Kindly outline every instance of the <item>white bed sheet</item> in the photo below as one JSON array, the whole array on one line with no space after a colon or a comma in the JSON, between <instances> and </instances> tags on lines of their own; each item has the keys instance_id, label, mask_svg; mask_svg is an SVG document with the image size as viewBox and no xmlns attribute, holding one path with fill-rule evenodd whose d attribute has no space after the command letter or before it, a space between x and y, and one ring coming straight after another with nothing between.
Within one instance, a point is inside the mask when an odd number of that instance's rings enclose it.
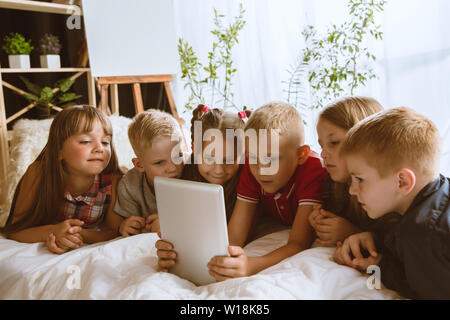
<instances>
[{"instance_id":1,"label":"white bed sheet","mask_svg":"<svg viewBox=\"0 0 450 320\"><path fill-rule=\"evenodd\" d=\"M154 245L158 237L153 232L91 245L86 245L76 250L60 255L50 253L43 243L27 244L0 238L0 299L168 299L267 299L271 300L284 299L401 299L396 293L383 287L379 290L367 288L367 280L369 276L347 267L338 265L329 259L335 248L316 247L297 254L251 277L234 279L199 287L190 282L169 273L157 272L157 259ZM283 245L288 238L289 230L282 230L262 237L248 244L244 249L249 256L264 254ZM70 266L78 266L80 273L80 289L73 288L76 283L76 273L71 273Z\"/></svg>"}]
</instances>

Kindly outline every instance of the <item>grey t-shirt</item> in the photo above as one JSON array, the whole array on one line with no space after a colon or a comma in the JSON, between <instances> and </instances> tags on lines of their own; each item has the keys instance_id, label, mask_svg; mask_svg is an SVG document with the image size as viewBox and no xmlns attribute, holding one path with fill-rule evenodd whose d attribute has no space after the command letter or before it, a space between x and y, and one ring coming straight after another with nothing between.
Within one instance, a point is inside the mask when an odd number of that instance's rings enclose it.
<instances>
[{"instance_id":1,"label":"grey t-shirt","mask_svg":"<svg viewBox=\"0 0 450 320\"><path fill-rule=\"evenodd\" d=\"M117 188L117 199L114 208L115 212L125 218L132 216L140 216L145 218L152 214L157 213L156 198L147 181L145 174L140 172L134 168L133 168L124 175L119 182Z\"/></svg>"}]
</instances>

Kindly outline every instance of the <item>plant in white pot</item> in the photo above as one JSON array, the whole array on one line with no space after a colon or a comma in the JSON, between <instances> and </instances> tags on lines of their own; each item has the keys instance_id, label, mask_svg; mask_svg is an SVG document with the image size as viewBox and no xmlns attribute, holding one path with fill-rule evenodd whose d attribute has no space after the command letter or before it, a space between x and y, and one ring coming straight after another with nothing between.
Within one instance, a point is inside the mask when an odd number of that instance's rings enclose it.
<instances>
[{"instance_id":1,"label":"plant in white pot","mask_svg":"<svg viewBox=\"0 0 450 320\"><path fill-rule=\"evenodd\" d=\"M52 69L61 67L60 61L60 57L59 53L60 53L62 47L58 37L51 34L46 33L39 41L40 59L41 67L44 68L52 68Z\"/></svg>"},{"instance_id":2,"label":"plant in white pot","mask_svg":"<svg viewBox=\"0 0 450 320\"><path fill-rule=\"evenodd\" d=\"M11 33L5 36L4 41L2 48L8 55L10 68L20 68L25 69L30 68L30 59L29 55L34 48L31 44L31 40L26 41L25 37L18 33Z\"/></svg>"}]
</instances>

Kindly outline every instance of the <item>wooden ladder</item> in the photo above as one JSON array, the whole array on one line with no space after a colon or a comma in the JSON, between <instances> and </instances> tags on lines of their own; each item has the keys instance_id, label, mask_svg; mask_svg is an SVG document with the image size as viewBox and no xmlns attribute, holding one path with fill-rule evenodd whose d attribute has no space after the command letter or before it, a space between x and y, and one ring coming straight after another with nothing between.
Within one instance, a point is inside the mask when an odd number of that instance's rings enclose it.
<instances>
[{"instance_id":1,"label":"wooden ladder","mask_svg":"<svg viewBox=\"0 0 450 320\"><path fill-rule=\"evenodd\" d=\"M122 76L100 77L97 78L97 82L100 87L100 101L99 108L107 114L119 114L118 84L131 84L132 88L134 104L136 114L144 111L143 99L141 89L141 83L162 83L167 97L171 113L175 118L179 124L184 144L185 151L188 151L185 137L182 126L185 123L183 119L179 117L175 104L175 102L171 88L169 83L174 80L172 75L142 75L138 76ZM110 94L111 98L111 110L108 105L108 89L111 85L111 90Z\"/></svg>"}]
</instances>

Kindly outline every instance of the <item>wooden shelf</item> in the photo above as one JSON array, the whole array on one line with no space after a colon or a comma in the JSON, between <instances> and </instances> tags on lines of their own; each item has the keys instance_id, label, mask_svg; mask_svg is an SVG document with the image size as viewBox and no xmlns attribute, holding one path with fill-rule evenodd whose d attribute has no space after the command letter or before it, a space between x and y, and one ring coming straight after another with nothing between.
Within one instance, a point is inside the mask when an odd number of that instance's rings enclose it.
<instances>
[{"instance_id":1,"label":"wooden shelf","mask_svg":"<svg viewBox=\"0 0 450 320\"><path fill-rule=\"evenodd\" d=\"M53 3L39 1L21 0L0 0L0 8L4 8L37 12L53 13L58 14L64 14L68 15L77 14L82 15L81 10L76 10L77 6L73 5L68 5Z\"/></svg>"},{"instance_id":2,"label":"wooden shelf","mask_svg":"<svg viewBox=\"0 0 450 320\"><path fill-rule=\"evenodd\" d=\"M34 103L28 105L6 119L6 108L4 98L4 92L3 87L6 87L17 92L21 90L6 82L2 79L2 75L7 74L36 73L52 73L71 72L76 73L70 77L73 80L85 74L87 78L88 93L90 105L96 106L95 89L95 81L91 75L90 68L77 68L67 67L55 69L43 68L28 68L30 69L4 68L0 68L0 186L6 186L9 160L9 147L10 133L7 129L8 123L19 117L26 112L34 107ZM59 14L70 16L73 15L82 16L82 11L80 7L75 5L67 5L40 1L22 0L0 0L0 8L36 12ZM6 201L7 193L5 188L0 188L0 205Z\"/></svg>"},{"instance_id":3,"label":"wooden shelf","mask_svg":"<svg viewBox=\"0 0 450 320\"><path fill-rule=\"evenodd\" d=\"M90 68L58 68L54 69L42 68L31 68L27 69L7 68L0 68L0 73L39 73L66 72L77 72L86 71L84 72L90 71Z\"/></svg>"}]
</instances>

